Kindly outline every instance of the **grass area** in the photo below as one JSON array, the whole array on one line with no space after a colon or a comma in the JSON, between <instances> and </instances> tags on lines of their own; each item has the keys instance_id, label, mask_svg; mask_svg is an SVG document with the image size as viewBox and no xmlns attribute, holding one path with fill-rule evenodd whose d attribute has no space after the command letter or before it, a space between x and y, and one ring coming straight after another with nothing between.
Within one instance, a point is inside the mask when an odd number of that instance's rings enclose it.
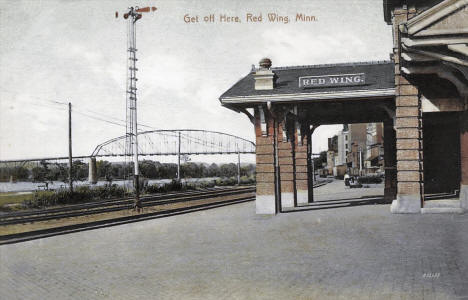
<instances>
[{"instance_id":1,"label":"grass area","mask_svg":"<svg viewBox=\"0 0 468 300\"><path fill-rule=\"evenodd\" d=\"M33 195L33 193L24 193L12 192L8 192L6 193L0 193L0 207L5 205L8 204L17 204L15 203L21 204L24 200L28 200L32 199Z\"/></svg>"},{"instance_id":2,"label":"grass area","mask_svg":"<svg viewBox=\"0 0 468 300\"><path fill-rule=\"evenodd\" d=\"M8 212L9 211L22 209L24 205L22 205L25 200L32 200L33 198L34 193L16 192L8 192L6 193L0 193L0 211Z\"/></svg>"}]
</instances>

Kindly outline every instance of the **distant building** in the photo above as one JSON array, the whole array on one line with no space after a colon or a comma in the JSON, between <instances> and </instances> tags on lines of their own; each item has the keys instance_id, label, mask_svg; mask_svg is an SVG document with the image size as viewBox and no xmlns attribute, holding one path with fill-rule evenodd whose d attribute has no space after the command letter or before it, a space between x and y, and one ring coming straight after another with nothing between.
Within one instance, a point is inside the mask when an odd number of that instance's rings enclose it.
<instances>
[{"instance_id":1,"label":"distant building","mask_svg":"<svg viewBox=\"0 0 468 300\"><path fill-rule=\"evenodd\" d=\"M365 163L365 167L368 173L371 172L373 173L378 171L383 173L384 159L383 132L383 123L367 123L367 135Z\"/></svg>"},{"instance_id":2,"label":"distant building","mask_svg":"<svg viewBox=\"0 0 468 300\"><path fill-rule=\"evenodd\" d=\"M373 173L383 171L383 123L360 123L358 124L344 124L343 129L335 136L328 139L327 164L327 171L335 176L339 176L346 171L354 175Z\"/></svg>"},{"instance_id":3,"label":"distant building","mask_svg":"<svg viewBox=\"0 0 468 300\"><path fill-rule=\"evenodd\" d=\"M329 149L327 152L327 164L326 168L328 172L328 174L333 174L333 170L335 166L335 157L337 152L334 151Z\"/></svg>"},{"instance_id":4,"label":"distant building","mask_svg":"<svg viewBox=\"0 0 468 300\"><path fill-rule=\"evenodd\" d=\"M343 124L343 129L338 135L338 139L337 137L338 143L338 152L336 157L336 161L335 165L339 166L342 165L346 165L347 160L346 162L347 154L348 154L350 150L349 135L349 129L347 124Z\"/></svg>"},{"instance_id":5,"label":"distant building","mask_svg":"<svg viewBox=\"0 0 468 300\"><path fill-rule=\"evenodd\" d=\"M336 159L338 152L338 136L336 135L328 139L328 143L327 160L327 167L328 174L332 174L335 175L334 172L334 168L336 164Z\"/></svg>"}]
</instances>

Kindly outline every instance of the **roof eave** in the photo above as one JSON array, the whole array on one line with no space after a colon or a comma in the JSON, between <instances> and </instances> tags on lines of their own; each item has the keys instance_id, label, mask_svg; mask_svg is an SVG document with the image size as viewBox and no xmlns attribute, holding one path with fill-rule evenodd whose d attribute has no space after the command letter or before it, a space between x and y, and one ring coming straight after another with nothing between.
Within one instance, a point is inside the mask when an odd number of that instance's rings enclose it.
<instances>
[{"instance_id":1,"label":"roof eave","mask_svg":"<svg viewBox=\"0 0 468 300\"><path fill-rule=\"evenodd\" d=\"M243 96L223 97L219 98L223 106L233 107L233 105L248 104L254 104L270 102L281 102L300 101L322 100L345 99L353 99L367 97L365 98L373 97L375 98L395 96L395 88L385 88L387 89L364 90L333 92L309 93L283 94L258 95L252 96Z\"/></svg>"}]
</instances>

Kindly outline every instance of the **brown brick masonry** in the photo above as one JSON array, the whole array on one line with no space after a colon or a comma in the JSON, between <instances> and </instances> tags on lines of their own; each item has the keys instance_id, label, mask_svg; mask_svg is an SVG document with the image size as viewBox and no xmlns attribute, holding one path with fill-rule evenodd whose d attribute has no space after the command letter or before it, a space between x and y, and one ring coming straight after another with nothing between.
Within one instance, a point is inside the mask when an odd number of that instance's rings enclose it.
<instances>
[{"instance_id":1,"label":"brown brick masonry","mask_svg":"<svg viewBox=\"0 0 468 300\"><path fill-rule=\"evenodd\" d=\"M395 126L398 128L417 128L419 125L419 118L417 117L412 116L410 117L402 117L396 118Z\"/></svg>"},{"instance_id":2,"label":"brown brick masonry","mask_svg":"<svg viewBox=\"0 0 468 300\"><path fill-rule=\"evenodd\" d=\"M256 149L256 161L257 195L275 195L275 179L274 156L273 133L273 125L272 118L265 111L265 120L267 123L267 128L268 134L264 137L261 131L260 116L258 108L254 110L255 117Z\"/></svg>"}]
</instances>

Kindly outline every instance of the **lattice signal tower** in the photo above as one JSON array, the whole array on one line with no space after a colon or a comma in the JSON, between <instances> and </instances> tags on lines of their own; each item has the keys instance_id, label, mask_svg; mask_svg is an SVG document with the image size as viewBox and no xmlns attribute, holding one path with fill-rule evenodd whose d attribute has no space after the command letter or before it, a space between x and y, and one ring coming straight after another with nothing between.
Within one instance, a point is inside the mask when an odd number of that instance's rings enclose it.
<instances>
[{"instance_id":1,"label":"lattice signal tower","mask_svg":"<svg viewBox=\"0 0 468 300\"><path fill-rule=\"evenodd\" d=\"M126 163L129 158L132 158L134 166L134 176L133 180L134 184L135 198L134 208L139 211L141 208L139 176L138 156L137 113L137 89L136 84L137 80L136 73L138 70L136 67L137 60L136 55L137 50L136 45L136 21L142 18L142 13L153 12L158 8L154 7L146 7L142 8L136 7L130 7L127 12L122 17L127 20L127 49L128 53L127 70L126 95L126 129L125 152ZM118 11L114 16L118 17Z\"/></svg>"}]
</instances>

